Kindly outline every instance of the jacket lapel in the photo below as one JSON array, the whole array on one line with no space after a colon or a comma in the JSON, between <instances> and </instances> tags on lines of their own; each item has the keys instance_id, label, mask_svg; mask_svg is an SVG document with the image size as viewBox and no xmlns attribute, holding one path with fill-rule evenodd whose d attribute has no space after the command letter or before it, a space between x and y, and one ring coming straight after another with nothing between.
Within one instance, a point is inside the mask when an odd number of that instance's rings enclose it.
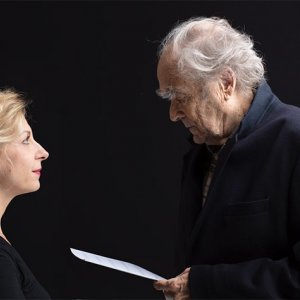
<instances>
[{"instance_id":1,"label":"jacket lapel","mask_svg":"<svg viewBox=\"0 0 300 300\"><path fill-rule=\"evenodd\" d=\"M220 180L221 175L225 165L227 161L230 156L231 152L236 141L236 137L231 137L226 144L220 152L219 157L214 173L210 186L205 204L201 211L198 215L194 226L191 233L190 238L187 244L188 244L186 254L188 255L185 257L190 257L191 252L194 244L206 219L210 216L210 210L214 208L216 201L221 201L222 199L214 198L215 189L217 185L217 181Z\"/></svg>"}]
</instances>

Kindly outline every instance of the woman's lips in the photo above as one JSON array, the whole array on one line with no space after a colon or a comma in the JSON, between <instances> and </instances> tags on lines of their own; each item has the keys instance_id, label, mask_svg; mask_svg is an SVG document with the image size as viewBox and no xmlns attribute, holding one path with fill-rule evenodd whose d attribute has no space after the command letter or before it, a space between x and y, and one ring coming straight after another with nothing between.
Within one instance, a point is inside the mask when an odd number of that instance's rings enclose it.
<instances>
[{"instance_id":1,"label":"woman's lips","mask_svg":"<svg viewBox=\"0 0 300 300\"><path fill-rule=\"evenodd\" d=\"M43 169L37 169L39 170L35 170L32 172L40 176L41 174L41 170Z\"/></svg>"}]
</instances>

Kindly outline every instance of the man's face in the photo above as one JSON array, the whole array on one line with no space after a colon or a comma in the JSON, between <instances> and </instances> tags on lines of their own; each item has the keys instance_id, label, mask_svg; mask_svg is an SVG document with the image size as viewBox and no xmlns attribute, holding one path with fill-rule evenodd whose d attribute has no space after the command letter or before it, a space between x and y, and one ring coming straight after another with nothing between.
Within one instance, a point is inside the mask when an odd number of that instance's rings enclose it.
<instances>
[{"instance_id":1,"label":"man's face","mask_svg":"<svg viewBox=\"0 0 300 300\"><path fill-rule=\"evenodd\" d=\"M171 121L182 121L183 125L192 133L194 142L198 144L205 143L209 145L219 145L224 143L230 134L225 128L226 118L229 111L229 105L224 99L221 86L216 82L208 82L204 90L194 82L180 78L174 69L174 65L167 55L163 55L160 60L158 66L157 73L159 84L159 89L157 93L162 97L170 99L170 108L169 112Z\"/></svg>"}]
</instances>

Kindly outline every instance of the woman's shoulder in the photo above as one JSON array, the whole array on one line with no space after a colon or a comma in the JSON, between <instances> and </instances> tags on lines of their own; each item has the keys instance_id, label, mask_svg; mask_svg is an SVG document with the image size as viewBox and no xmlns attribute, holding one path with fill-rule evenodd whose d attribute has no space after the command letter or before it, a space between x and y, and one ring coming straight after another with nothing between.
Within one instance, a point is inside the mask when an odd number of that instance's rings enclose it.
<instances>
[{"instance_id":1,"label":"woman's shoulder","mask_svg":"<svg viewBox=\"0 0 300 300\"><path fill-rule=\"evenodd\" d=\"M7 298L17 298L24 299L24 295L21 286L21 276L14 251L13 252L14 248L2 238L0 238L0 299Z\"/></svg>"},{"instance_id":2,"label":"woman's shoulder","mask_svg":"<svg viewBox=\"0 0 300 300\"><path fill-rule=\"evenodd\" d=\"M19 273L22 268L23 264L23 261L21 257L15 248L10 244L2 237L0 235L0 268L4 267L9 268L13 271Z\"/></svg>"},{"instance_id":3,"label":"woman's shoulder","mask_svg":"<svg viewBox=\"0 0 300 300\"><path fill-rule=\"evenodd\" d=\"M0 238L0 266L1 270L4 266L4 265L7 267L12 267L14 266L16 262L16 258L15 251L13 251L13 247L6 241L1 237Z\"/></svg>"}]
</instances>

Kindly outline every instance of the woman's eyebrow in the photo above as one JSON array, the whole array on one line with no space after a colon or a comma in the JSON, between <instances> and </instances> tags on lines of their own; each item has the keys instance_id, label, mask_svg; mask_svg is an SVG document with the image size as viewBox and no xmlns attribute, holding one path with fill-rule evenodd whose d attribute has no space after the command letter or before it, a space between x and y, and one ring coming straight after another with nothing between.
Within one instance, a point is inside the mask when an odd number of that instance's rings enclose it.
<instances>
[{"instance_id":1,"label":"woman's eyebrow","mask_svg":"<svg viewBox=\"0 0 300 300\"><path fill-rule=\"evenodd\" d=\"M21 132L20 135L20 136L24 134L25 133L29 134L30 137L31 135L31 131L29 130L25 130Z\"/></svg>"}]
</instances>

